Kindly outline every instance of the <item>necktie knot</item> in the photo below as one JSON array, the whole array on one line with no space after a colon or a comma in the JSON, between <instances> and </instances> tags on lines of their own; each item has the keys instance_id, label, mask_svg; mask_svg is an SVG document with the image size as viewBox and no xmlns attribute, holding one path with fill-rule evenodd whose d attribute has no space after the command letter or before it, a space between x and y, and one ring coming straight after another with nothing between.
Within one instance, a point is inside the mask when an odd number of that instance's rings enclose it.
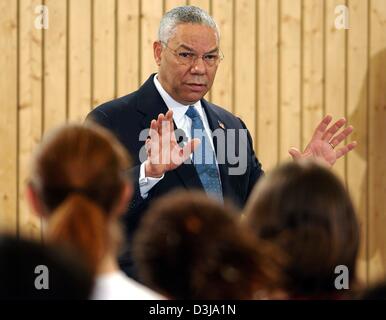
<instances>
[{"instance_id":1,"label":"necktie knot","mask_svg":"<svg viewBox=\"0 0 386 320\"><path fill-rule=\"evenodd\" d=\"M188 109L185 114L190 118L193 119L201 117L199 115L199 114L196 109L192 104Z\"/></svg>"}]
</instances>

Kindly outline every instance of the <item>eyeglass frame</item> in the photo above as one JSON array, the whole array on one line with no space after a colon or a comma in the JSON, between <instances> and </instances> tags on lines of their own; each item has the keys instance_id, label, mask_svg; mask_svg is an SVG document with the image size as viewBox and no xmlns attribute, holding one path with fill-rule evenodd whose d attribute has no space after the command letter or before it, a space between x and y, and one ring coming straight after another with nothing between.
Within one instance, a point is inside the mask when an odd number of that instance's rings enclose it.
<instances>
[{"instance_id":1,"label":"eyeglass frame","mask_svg":"<svg viewBox=\"0 0 386 320\"><path fill-rule=\"evenodd\" d=\"M220 48L218 48L218 58L214 64L212 65L208 64L207 60L203 60L205 55L210 55L210 53L206 53L202 55L198 55L195 51L187 47L186 46L186 50L195 55L195 58L192 59L191 63L187 63L187 64L180 61L178 62L181 64L191 66L197 61L197 59L201 58L206 66L211 67L218 66L219 63L224 59L224 55ZM170 50L173 55L176 56L176 57L178 61L180 56L181 57L177 51L171 48L167 45L168 44L160 40L161 45L166 48Z\"/></svg>"}]
</instances>

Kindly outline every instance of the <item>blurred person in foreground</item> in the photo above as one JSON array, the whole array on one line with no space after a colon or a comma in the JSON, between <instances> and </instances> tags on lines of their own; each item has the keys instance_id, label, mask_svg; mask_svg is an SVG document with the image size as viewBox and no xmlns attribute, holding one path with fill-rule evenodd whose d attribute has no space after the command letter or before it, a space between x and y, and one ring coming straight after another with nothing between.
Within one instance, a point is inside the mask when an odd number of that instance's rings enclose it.
<instances>
[{"instance_id":1,"label":"blurred person in foreground","mask_svg":"<svg viewBox=\"0 0 386 320\"><path fill-rule=\"evenodd\" d=\"M281 262L277 253L267 254L269 247L257 246L253 234L247 229L243 228L239 222L239 217L229 205L224 207L214 200L207 197L204 193L196 192L178 191L158 200L153 204L144 218L134 238L133 247L134 259L138 266L139 274L144 283L153 289L172 299L254 299L258 292L273 290L280 277L278 270Z\"/></svg>"},{"instance_id":2,"label":"blurred person in foreground","mask_svg":"<svg viewBox=\"0 0 386 320\"><path fill-rule=\"evenodd\" d=\"M356 263L359 245L359 228L357 218L349 195L341 181L326 167L312 161L300 161L282 165L271 172L256 186L245 208L243 222L256 234L257 238L269 242L286 254L287 263L283 271L284 276L281 288L287 295L288 299L341 299L350 298L359 286L356 275ZM337 266L347 267L348 272L347 276L348 288L339 290L336 286L336 279L340 275L334 272Z\"/></svg>"},{"instance_id":3,"label":"blurred person in foreground","mask_svg":"<svg viewBox=\"0 0 386 320\"><path fill-rule=\"evenodd\" d=\"M93 280L85 265L69 252L62 248L46 244L39 243L35 241L17 238L3 233L0 237L0 300L63 300L61 299L81 300L88 299L91 295L93 284Z\"/></svg>"},{"instance_id":4,"label":"blurred person in foreground","mask_svg":"<svg viewBox=\"0 0 386 320\"><path fill-rule=\"evenodd\" d=\"M95 276L95 287L91 299L160 299L161 297L128 277L118 269L117 257L122 238L121 230L118 220L125 210L132 194L132 185L127 174L127 169L130 164L126 151L112 135L102 128L94 126L72 125L67 125L53 131L44 138L33 158L30 178L27 190L27 197L32 208L44 221L47 240L52 243L63 244L81 254L87 265L90 273Z\"/></svg>"}]
</instances>

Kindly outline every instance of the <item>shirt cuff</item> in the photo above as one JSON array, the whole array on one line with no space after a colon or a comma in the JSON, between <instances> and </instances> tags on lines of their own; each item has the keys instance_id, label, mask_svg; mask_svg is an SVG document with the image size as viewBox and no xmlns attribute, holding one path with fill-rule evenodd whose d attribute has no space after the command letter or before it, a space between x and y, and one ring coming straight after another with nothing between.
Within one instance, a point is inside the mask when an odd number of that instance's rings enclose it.
<instances>
[{"instance_id":1,"label":"shirt cuff","mask_svg":"<svg viewBox=\"0 0 386 320\"><path fill-rule=\"evenodd\" d=\"M146 177L145 174L145 162L143 162L140 167L139 183L140 193L142 198L145 199L147 198L149 192L159 181L163 179L164 175L164 173L161 177L157 178L151 177Z\"/></svg>"}]
</instances>

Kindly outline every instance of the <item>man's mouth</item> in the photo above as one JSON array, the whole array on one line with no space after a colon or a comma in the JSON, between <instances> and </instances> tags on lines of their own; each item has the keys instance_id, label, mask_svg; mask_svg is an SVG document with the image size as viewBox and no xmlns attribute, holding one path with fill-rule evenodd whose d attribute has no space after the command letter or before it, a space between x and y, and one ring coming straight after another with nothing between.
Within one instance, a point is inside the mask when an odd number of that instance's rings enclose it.
<instances>
[{"instance_id":1,"label":"man's mouth","mask_svg":"<svg viewBox=\"0 0 386 320\"><path fill-rule=\"evenodd\" d=\"M193 91L201 91L206 88L206 84L194 83L187 83L186 85L190 87Z\"/></svg>"}]
</instances>

